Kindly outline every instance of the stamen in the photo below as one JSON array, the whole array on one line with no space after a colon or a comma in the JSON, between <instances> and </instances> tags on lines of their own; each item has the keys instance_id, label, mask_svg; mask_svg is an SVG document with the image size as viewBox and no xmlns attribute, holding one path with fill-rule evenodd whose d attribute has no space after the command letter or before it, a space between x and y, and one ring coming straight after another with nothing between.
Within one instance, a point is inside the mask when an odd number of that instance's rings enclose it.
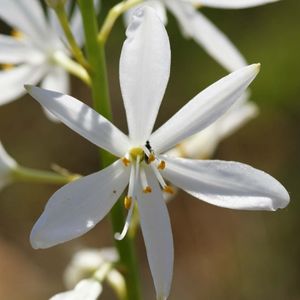
<instances>
[{"instance_id":1,"label":"stamen","mask_svg":"<svg viewBox=\"0 0 300 300\"><path fill-rule=\"evenodd\" d=\"M152 192L152 188L148 185L148 183L145 171L143 168L141 168L140 173L140 178L141 184L143 188L143 192L146 193L150 193Z\"/></svg>"},{"instance_id":2,"label":"stamen","mask_svg":"<svg viewBox=\"0 0 300 300\"><path fill-rule=\"evenodd\" d=\"M123 163L126 167L130 164L130 160L128 158L124 157L121 159Z\"/></svg>"},{"instance_id":3,"label":"stamen","mask_svg":"<svg viewBox=\"0 0 300 300\"><path fill-rule=\"evenodd\" d=\"M131 168L130 176L129 181L128 193L127 197L132 198L133 198L135 185L134 182L135 184L135 165L132 165Z\"/></svg>"},{"instance_id":4,"label":"stamen","mask_svg":"<svg viewBox=\"0 0 300 300\"><path fill-rule=\"evenodd\" d=\"M167 186L167 185L164 180L158 169L152 164L150 165L152 169L160 184L163 189Z\"/></svg>"},{"instance_id":5,"label":"stamen","mask_svg":"<svg viewBox=\"0 0 300 300\"><path fill-rule=\"evenodd\" d=\"M149 164L156 160L155 156L152 152L148 157L148 159L147 163Z\"/></svg>"},{"instance_id":6,"label":"stamen","mask_svg":"<svg viewBox=\"0 0 300 300\"><path fill-rule=\"evenodd\" d=\"M143 191L145 194L150 193L152 192L152 188L149 186L148 186L144 188Z\"/></svg>"},{"instance_id":7,"label":"stamen","mask_svg":"<svg viewBox=\"0 0 300 300\"><path fill-rule=\"evenodd\" d=\"M125 237L128 231L132 216L132 214L134 206L134 201L132 201L126 219L123 229L121 233L118 232L114 234L115 239L120 241L121 240Z\"/></svg>"},{"instance_id":8,"label":"stamen","mask_svg":"<svg viewBox=\"0 0 300 300\"><path fill-rule=\"evenodd\" d=\"M172 187L168 185L166 185L163 189L163 191L170 194L174 194L174 191Z\"/></svg>"},{"instance_id":9,"label":"stamen","mask_svg":"<svg viewBox=\"0 0 300 300\"><path fill-rule=\"evenodd\" d=\"M161 160L163 161L160 161L159 165L156 167L160 170L164 170L166 166L166 165L165 161Z\"/></svg>"},{"instance_id":10,"label":"stamen","mask_svg":"<svg viewBox=\"0 0 300 300\"><path fill-rule=\"evenodd\" d=\"M126 209L129 209L122 232L120 233L116 233L115 235L115 239L120 240L121 240L126 236L130 223L132 215L134 204L135 201L133 200L135 195L136 185L136 175L137 171L136 169L136 165L132 165L131 168L129 183L128 194L125 198L124 201L124 205Z\"/></svg>"},{"instance_id":11,"label":"stamen","mask_svg":"<svg viewBox=\"0 0 300 300\"><path fill-rule=\"evenodd\" d=\"M22 39L24 36L24 34L22 32L15 29L13 29L11 33L11 36L18 40Z\"/></svg>"},{"instance_id":12,"label":"stamen","mask_svg":"<svg viewBox=\"0 0 300 300\"><path fill-rule=\"evenodd\" d=\"M127 210L128 209L131 207L132 201L132 197L130 197L126 196L124 199L124 206Z\"/></svg>"},{"instance_id":13,"label":"stamen","mask_svg":"<svg viewBox=\"0 0 300 300\"><path fill-rule=\"evenodd\" d=\"M12 68L13 70L14 65L12 64L2 64L1 66L2 70L7 71L11 70Z\"/></svg>"}]
</instances>

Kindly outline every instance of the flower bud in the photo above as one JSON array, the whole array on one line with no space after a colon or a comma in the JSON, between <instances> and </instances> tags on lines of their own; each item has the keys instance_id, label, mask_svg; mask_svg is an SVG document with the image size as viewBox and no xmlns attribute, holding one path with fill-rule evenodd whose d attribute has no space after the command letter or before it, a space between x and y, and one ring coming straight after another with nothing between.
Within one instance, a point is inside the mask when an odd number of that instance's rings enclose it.
<instances>
[{"instance_id":1,"label":"flower bud","mask_svg":"<svg viewBox=\"0 0 300 300\"><path fill-rule=\"evenodd\" d=\"M0 189L2 188L11 181L11 172L17 165L16 161L11 157L8 154L3 147L1 141L0 144Z\"/></svg>"}]
</instances>

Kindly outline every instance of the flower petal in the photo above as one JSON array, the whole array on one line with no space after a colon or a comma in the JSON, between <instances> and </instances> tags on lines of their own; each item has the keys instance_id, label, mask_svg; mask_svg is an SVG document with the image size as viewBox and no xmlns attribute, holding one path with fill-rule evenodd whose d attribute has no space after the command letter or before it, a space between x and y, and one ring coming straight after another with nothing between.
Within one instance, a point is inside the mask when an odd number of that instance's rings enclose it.
<instances>
[{"instance_id":1,"label":"flower petal","mask_svg":"<svg viewBox=\"0 0 300 300\"><path fill-rule=\"evenodd\" d=\"M97 300L99 296L102 292L102 288L101 284L97 281L93 279L84 279L79 282L73 290L61 293L54 296L49 299L52 300Z\"/></svg>"},{"instance_id":2,"label":"flower petal","mask_svg":"<svg viewBox=\"0 0 300 300\"><path fill-rule=\"evenodd\" d=\"M68 73L63 69L61 67L53 66L49 71L49 72L42 81L40 86L44 89L60 92L64 94L68 94L70 91L70 79ZM51 121L55 122L59 122L59 120L49 111L43 107L44 111L46 115Z\"/></svg>"},{"instance_id":3,"label":"flower petal","mask_svg":"<svg viewBox=\"0 0 300 300\"><path fill-rule=\"evenodd\" d=\"M256 210L275 210L287 206L289 202L289 195L285 188L275 179L266 173L256 169L248 165L236 162L195 160L168 157L164 156L163 158L166 162L166 169L162 172L163 176L173 184L184 190L195 197L214 205L233 209Z\"/></svg>"},{"instance_id":4,"label":"flower petal","mask_svg":"<svg viewBox=\"0 0 300 300\"><path fill-rule=\"evenodd\" d=\"M10 36L0 34L0 63L5 64L17 64L25 62L32 63L36 62L40 62L43 55L34 48L29 42L24 39L20 40L14 38Z\"/></svg>"},{"instance_id":5,"label":"flower petal","mask_svg":"<svg viewBox=\"0 0 300 300\"><path fill-rule=\"evenodd\" d=\"M184 140L165 154L172 156L199 159L206 159L212 156L220 142L244 125L244 124L257 115L258 109L256 105L250 101L246 101L245 92L236 103L220 118L214 123L200 132Z\"/></svg>"},{"instance_id":6,"label":"flower petal","mask_svg":"<svg viewBox=\"0 0 300 300\"><path fill-rule=\"evenodd\" d=\"M164 26L155 12L152 8L145 6L136 10L131 23L126 32L127 38L123 46L120 62L120 82L127 118L130 137L136 143L144 143L149 136L153 128L160 105L168 82L170 70L170 48L168 36Z\"/></svg>"},{"instance_id":7,"label":"flower petal","mask_svg":"<svg viewBox=\"0 0 300 300\"><path fill-rule=\"evenodd\" d=\"M146 2L136 6L133 8L126 11L124 15L124 19L126 26L128 26L130 22L135 10L139 7L146 5L151 7L155 10L157 14L160 18L162 22L166 25L167 23L168 22L166 9L162 1L154 0L147 0Z\"/></svg>"},{"instance_id":8,"label":"flower petal","mask_svg":"<svg viewBox=\"0 0 300 300\"><path fill-rule=\"evenodd\" d=\"M30 240L33 248L48 248L75 238L82 235L94 227L100 221L104 218L118 199L128 183L129 173L129 168L125 167L119 159L118 161L101 171L82 178L68 184L57 191L50 199L47 204L43 213L34 226L31 233Z\"/></svg>"},{"instance_id":9,"label":"flower petal","mask_svg":"<svg viewBox=\"0 0 300 300\"><path fill-rule=\"evenodd\" d=\"M39 37L40 38L45 38L48 32L46 19L39 1L33 0L2 0L0 7L0 18L6 22L12 27L17 29L22 32L26 33L26 35L30 36L35 39Z\"/></svg>"},{"instance_id":10,"label":"flower petal","mask_svg":"<svg viewBox=\"0 0 300 300\"><path fill-rule=\"evenodd\" d=\"M188 137L202 130L210 125L226 112L242 94L256 76L259 70L259 64L255 64L243 68L228 75L207 88L192 99L184 106L170 119L152 134L149 140L152 147L157 153L161 153L169 149Z\"/></svg>"},{"instance_id":11,"label":"flower petal","mask_svg":"<svg viewBox=\"0 0 300 300\"><path fill-rule=\"evenodd\" d=\"M117 156L124 156L129 147L129 142L128 137L124 135L121 131L105 118L100 115L95 111L82 102L70 96L32 86L25 86L30 95L35 98L38 102L52 113L62 122L76 132L96 145L108 151Z\"/></svg>"},{"instance_id":12,"label":"flower petal","mask_svg":"<svg viewBox=\"0 0 300 300\"><path fill-rule=\"evenodd\" d=\"M210 7L216 8L229 9L238 9L252 7L258 6L279 1L280 0L188 0L195 5Z\"/></svg>"},{"instance_id":13,"label":"flower petal","mask_svg":"<svg viewBox=\"0 0 300 300\"><path fill-rule=\"evenodd\" d=\"M237 49L227 37L210 21L202 14L193 8L191 4L185 2L170 0L165 0L167 5L174 15L175 15L181 26L185 35L192 38L206 50L209 55L210 55L220 64L226 69L231 72L236 70L246 65L246 61Z\"/></svg>"},{"instance_id":14,"label":"flower petal","mask_svg":"<svg viewBox=\"0 0 300 300\"><path fill-rule=\"evenodd\" d=\"M139 213L140 214L141 226L147 253L148 260L157 294L157 299L166 299L169 294L172 279L173 267L173 255L174 257L173 240L171 226L167 209L163 196L157 181L152 171L147 168L146 173L149 184L153 192L146 194L142 192L142 187L139 188L139 193L137 197Z\"/></svg>"},{"instance_id":15,"label":"flower petal","mask_svg":"<svg viewBox=\"0 0 300 300\"><path fill-rule=\"evenodd\" d=\"M43 64L40 65L24 64L21 65L16 67L14 67L10 70L6 70L0 71L0 105L2 105L17 99L26 93L26 91L24 88L24 83L37 84L41 79L47 71L47 66Z\"/></svg>"},{"instance_id":16,"label":"flower petal","mask_svg":"<svg viewBox=\"0 0 300 300\"><path fill-rule=\"evenodd\" d=\"M223 139L227 137L241 127L247 122L258 115L258 107L254 102L248 101L243 97L246 95L242 95L227 113L217 121L218 123L218 134L221 139Z\"/></svg>"}]
</instances>

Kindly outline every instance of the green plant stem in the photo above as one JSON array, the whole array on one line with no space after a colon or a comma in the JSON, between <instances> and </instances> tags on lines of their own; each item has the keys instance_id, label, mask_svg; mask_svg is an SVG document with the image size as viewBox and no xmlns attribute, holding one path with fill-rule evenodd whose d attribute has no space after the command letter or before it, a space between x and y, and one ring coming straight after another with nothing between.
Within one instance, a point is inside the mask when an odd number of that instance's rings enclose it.
<instances>
[{"instance_id":1,"label":"green plant stem","mask_svg":"<svg viewBox=\"0 0 300 300\"><path fill-rule=\"evenodd\" d=\"M44 171L19 166L17 167L11 171L11 176L14 181L32 183L41 183L54 184L63 185L68 183L80 177L79 175L73 175L65 176L52 172Z\"/></svg>"},{"instance_id":2,"label":"green plant stem","mask_svg":"<svg viewBox=\"0 0 300 300\"><path fill-rule=\"evenodd\" d=\"M110 104L106 66L104 43L99 43L97 38L98 30L96 15L94 9L93 0L77 0L79 4L81 11L84 27L86 43L87 58L91 67L89 71L90 72L92 93L93 94L94 108L105 117L110 120L112 120L112 116ZM126 283L128 300L140 300L140 286L138 273L137 262L134 246L134 239L133 239L127 235L122 241L116 241L116 245L120 258L120 264L123 266ZM111 211L111 218L113 230L115 232L120 232L124 224L125 220L124 212L122 202L118 201ZM102 151L100 153L103 166L107 166L113 162L114 158L106 152Z\"/></svg>"},{"instance_id":3,"label":"green plant stem","mask_svg":"<svg viewBox=\"0 0 300 300\"><path fill-rule=\"evenodd\" d=\"M62 3L57 5L54 9L67 39L71 50L73 55L75 58L83 67L88 68L88 64L80 48L77 43L75 38L71 30L69 23L68 17L65 10L64 3L63 5Z\"/></svg>"},{"instance_id":4,"label":"green plant stem","mask_svg":"<svg viewBox=\"0 0 300 300\"><path fill-rule=\"evenodd\" d=\"M126 0L128 1L123 1L111 8L98 35L98 39L99 43L101 43L105 44L108 37L116 21L124 12L142 2L144 0Z\"/></svg>"}]
</instances>

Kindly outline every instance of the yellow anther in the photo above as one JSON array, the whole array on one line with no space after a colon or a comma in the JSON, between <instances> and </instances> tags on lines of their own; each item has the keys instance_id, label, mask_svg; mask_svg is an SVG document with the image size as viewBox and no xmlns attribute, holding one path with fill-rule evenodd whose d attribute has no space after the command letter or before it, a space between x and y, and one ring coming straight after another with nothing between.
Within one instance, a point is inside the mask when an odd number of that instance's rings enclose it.
<instances>
[{"instance_id":1,"label":"yellow anther","mask_svg":"<svg viewBox=\"0 0 300 300\"><path fill-rule=\"evenodd\" d=\"M163 190L165 192L170 194L174 194L174 191L172 187L167 185L166 185Z\"/></svg>"},{"instance_id":2,"label":"yellow anther","mask_svg":"<svg viewBox=\"0 0 300 300\"><path fill-rule=\"evenodd\" d=\"M165 169L166 165L165 161L160 161L159 165L157 167L158 169L163 170Z\"/></svg>"},{"instance_id":3,"label":"yellow anther","mask_svg":"<svg viewBox=\"0 0 300 300\"><path fill-rule=\"evenodd\" d=\"M155 155L151 153L148 158L147 163L149 164L153 162L154 160L155 162Z\"/></svg>"},{"instance_id":4,"label":"yellow anther","mask_svg":"<svg viewBox=\"0 0 300 300\"><path fill-rule=\"evenodd\" d=\"M124 206L127 210L128 209L131 207L132 200L132 197L130 197L126 196L124 199Z\"/></svg>"},{"instance_id":5,"label":"yellow anther","mask_svg":"<svg viewBox=\"0 0 300 300\"><path fill-rule=\"evenodd\" d=\"M147 194L147 193L151 193L152 192L152 188L149 186L148 186L144 188L143 192Z\"/></svg>"},{"instance_id":6,"label":"yellow anther","mask_svg":"<svg viewBox=\"0 0 300 300\"><path fill-rule=\"evenodd\" d=\"M144 153L143 149L139 147L135 147L135 148L130 149L130 153L131 157L135 160L138 158L136 157L141 157L139 158L143 157Z\"/></svg>"},{"instance_id":7,"label":"yellow anther","mask_svg":"<svg viewBox=\"0 0 300 300\"><path fill-rule=\"evenodd\" d=\"M127 167L130 163L130 160L125 157L123 157L122 160L123 164Z\"/></svg>"},{"instance_id":8,"label":"yellow anther","mask_svg":"<svg viewBox=\"0 0 300 300\"><path fill-rule=\"evenodd\" d=\"M24 34L20 31L13 29L11 33L12 37L13 37L18 40L22 39L24 36Z\"/></svg>"},{"instance_id":9,"label":"yellow anther","mask_svg":"<svg viewBox=\"0 0 300 300\"><path fill-rule=\"evenodd\" d=\"M2 64L1 66L2 70L7 71L11 70L12 68L13 70L14 65L12 64Z\"/></svg>"}]
</instances>

